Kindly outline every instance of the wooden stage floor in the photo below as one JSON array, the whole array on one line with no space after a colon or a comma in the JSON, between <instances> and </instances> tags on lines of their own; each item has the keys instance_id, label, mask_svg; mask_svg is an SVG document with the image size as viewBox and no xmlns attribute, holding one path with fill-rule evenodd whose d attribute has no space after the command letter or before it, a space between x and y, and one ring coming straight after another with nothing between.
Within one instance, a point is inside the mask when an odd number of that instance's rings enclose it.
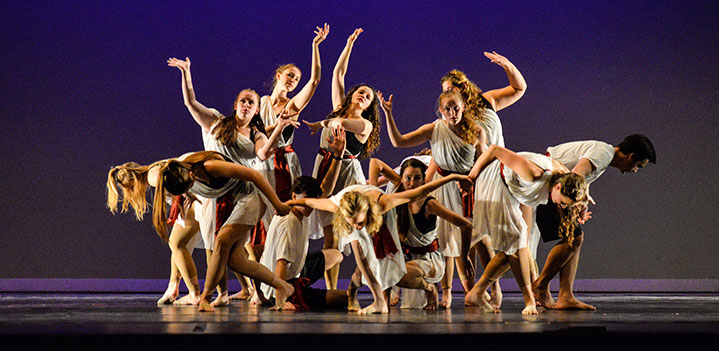
<instances>
[{"instance_id":1,"label":"wooden stage floor","mask_svg":"<svg viewBox=\"0 0 719 351\"><path fill-rule=\"evenodd\" d=\"M233 301L230 306L217 309L215 313L198 313L195 307L157 306L155 302L159 295L153 294L9 293L1 293L0 298L0 337L33 346L71 349L80 346L121 345L140 347L144 339L176 345L205 344L210 336L234 339L238 342L294 344L299 340L320 346L324 342L373 342L373 348L394 345L415 345L461 347L467 342L559 341L575 335L590 343L610 343L617 337L630 337L659 344L682 336L714 339L719 337L719 297L715 294L577 294L578 298L597 307L598 311L541 311L538 316L521 316L522 297L515 293L506 293L501 314L488 314L462 305L464 295L455 293L453 305L450 310L428 311L392 308L390 314L362 316L342 311L332 312L274 312L249 305L247 301ZM362 306L369 304L372 295L360 294Z\"/></svg>"}]
</instances>

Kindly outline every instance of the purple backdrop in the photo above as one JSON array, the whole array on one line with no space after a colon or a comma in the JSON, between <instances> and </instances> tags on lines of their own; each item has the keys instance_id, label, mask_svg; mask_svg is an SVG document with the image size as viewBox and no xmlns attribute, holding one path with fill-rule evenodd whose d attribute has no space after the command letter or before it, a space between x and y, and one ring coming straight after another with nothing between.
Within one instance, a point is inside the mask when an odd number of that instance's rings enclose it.
<instances>
[{"instance_id":1,"label":"purple backdrop","mask_svg":"<svg viewBox=\"0 0 719 351\"><path fill-rule=\"evenodd\" d=\"M182 104L179 70L165 66L167 57L190 57L198 101L228 114L238 90L249 87L265 95L274 70L280 63L295 62L303 71L302 85L309 76L313 29L326 21L332 28L326 41L321 44L322 79L314 97L300 118L314 121L325 117L331 108L330 89L331 71L347 37L357 27L365 28L354 47L346 80L348 87L364 82L394 96L397 121L403 133L433 120L440 79L449 69L461 69L484 90L507 86L505 72L481 54L492 49L509 58L525 76L529 89L521 101L501 112L507 147L519 151L541 151L547 146L567 141L595 139L617 144L627 134L642 133L653 139L659 161L636 175L621 176L612 168L592 186L594 218L585 227L587 237L578 278L717 279L719 275L713 264L719 248L716 239L717 162L710 155L717 155L718 70L718 13L712 1L620 1L466 2L471 4L405 1L346 4L279 1L235 2L65 2L25 1L0 5L0 88L2 121L1 218L0 278L109 278L162 279L169 274L169 249L152 231L150 219L138 223L131 215L111 215L105 207L105 178L110 166L131 160L144 163L201 149L200 129ZM310 174L319 139L303 127L296 132L296 145L305 174ZM420 148L394 150L388 141L383 118L381 147L376 155L393 165ZM540 262L544 260L549 245L540 245ZM196 256L203 277L204 257Z\"/></svg>"}]
</instances>

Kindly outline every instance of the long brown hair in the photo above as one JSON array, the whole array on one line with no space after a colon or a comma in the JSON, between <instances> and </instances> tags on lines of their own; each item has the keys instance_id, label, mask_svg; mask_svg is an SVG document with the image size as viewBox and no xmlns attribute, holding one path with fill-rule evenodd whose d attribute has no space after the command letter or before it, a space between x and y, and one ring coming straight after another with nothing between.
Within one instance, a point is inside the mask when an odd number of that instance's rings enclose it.
<instances>
[{"instance_id":1,"label":"long brown hair","mask_svg":"<svg viewBox=\"0 0 719 351\"><path fill-rule=\"evenodd\" d=\"M350 234L353 230L350 224L346 222L346 218L351 218L362 212L366 212L366 223L365 227L370 236L378 232L383 222L381 211L378 203L359 191L349 191L344 194L339 203L337 212L335 212L332 224L334 233L346 236Z\"/></svg>"},{"instance_id":2,"label":"long brown hair","mask_svg":"<svg viewBox=\"0 0 719 351\"><path fill-rule=\"evenodd\" d=\"M142 166L135 162L126 162L121 165L115 166L109 171L106 185L107 191L107 206L114 215L117 212L119 199L118 183L122 193L120 213L126 213L131 206L134 211L137 220L142 220L144 215L147 211L147 207L146 192L148 185L147 175L149 170L154 164L146 166Z\"/></svg>"},{"instance_id":3,"label":"long brown hair","mask_svg":"<svg viewBox=\"0 0 719 351\"><path fill-rule=\"evenodd\" d=\"M482 98L482 90L461 71L457 70L451 70L446 75L441 78L441 84L450 80L452 85L458 88L466 104L466 110L470 110L477 122L483 123L485 118L484 118L483 114L486 108L491 108L491 105L488 105L486 99Z\"/></svg>"},{"instance_id":4,"label":"long brown hair","mask_svg":"<svg viewBox=\"0 0 719 351\"><path fill-rule=\"evenodd\" d=\"M401 241L404 241L404 239L408 233L409 229L409 218L412 214L410 210L410 202L396 207L397 225L398 233ZM402 163L400 170L400 180L403 175L406 168L410 167L420 169L422 178L423 180L426 176L426 172L427 166L421 161L415 158L409 158ZM401 182L396 188L395 192L405 191L403 184Z\"/></svg>"},{"instance_id":5,"label":"long brown hair","mask_svg":"<svg viewBox=\"0 0 719 351\"><path fill-rule=\"evenodd\" d=\"M372 90L374 96L370 105L361 114L363 118L371 122L372 126L372 130L371 133L358 157L360 159L365 159L370 157L375 150L379 147L380 141L379 105L379 101L375 90L369 84L361 84L354 87L348 91L343 100L341 105L337 107L334 111L329 114L327 118L341 118L345 117L350 106L352 94L361 87L365 86Z\"/></svg>"},{"instance_id":6,"label":"long brown hair","mask_svg":"<svg viewBox=\"0 0 719 351\"><path fill-rule=\"evenodd\" d=\"M587 185L585 178L575 173L565 173L555 172L550 179L549 185L551 190L556 183L561 185L560 193L565 196L573 200L575 203L587 200ZM578 225L578 220L581 209L577 206L571 205L564 209L560 209L561 219L559 227L559 237L567 240L568 244L572 246L574 239L574 233L575 229Z\"/></svg>"},{"instance_id":7,"label":"long brown hair","mask_svg":"<svg viewBox=\"0 0 719 351\"><path fill-rule=\"evenodd\" d=\"M234 105L233 115L229 117L221 115L214 129L211 131L222 144L229 145L236 143L237 139L237 129L238 123L236 117L240 93L249 92L253 94L257 97L257 112L250 121L249 126L251 128L266 135L265 127L259 113L260 109L260 97L258 93L251 89L244 89L238 93Z\"/></svg>"},{"instance_id":8,"label":"long brown hair","mask_svg":"<svg viewBox=\"0 0 719 351\"><path fill-rule=\"evenodd\" d=\"M458 130L459 128L457 135L467 143L473 145L478 141L478 137L480 134L480 126L476 121L474 113L467 106L467 104L461 93L455 90L448 90L440 94L438 101L439 109L441 109L443 100L454 97L459 99L464 106L464 109L461 121L457 124Z\"/></svg>"},{"instance_id":9,"label":"long brown hair","mask_svg":"<svg viewBox=\"0 0 719 351\"><path fill-rule=\"evenodd\" d=\"M153 204L153 225L157 233L163 241L168 242L166 211L166 200L165 202L166 191L173 195L183 195L189 190L193 182L190 172L202 165L205 161L212 160L225 160L220 153L212 151L199 151L188 156L182 161L175 159L170 159L160 165L157 184L154 195ZM191 196L184 207L189 208L195 199Z\"/></svg>"}]
</instances>

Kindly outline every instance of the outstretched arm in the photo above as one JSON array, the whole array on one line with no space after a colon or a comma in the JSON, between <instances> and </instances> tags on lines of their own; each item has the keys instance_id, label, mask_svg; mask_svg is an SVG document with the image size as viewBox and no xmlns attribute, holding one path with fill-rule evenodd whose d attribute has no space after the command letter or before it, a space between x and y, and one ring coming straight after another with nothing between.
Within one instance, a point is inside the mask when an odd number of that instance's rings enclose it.
<instances>
[{"instance_id":1,"label":"outstretched arm","mask_svg":"<svg viewBox=\"0 0 719 351\"><path fill-rule=\"evenodd\" d=\"M381 160L377 158L373 158L370 160L369 171L369 176L368 183L371 185L379 186L380 180L379 181L380 176L384 176L385 180L390 182L396 185L400 182L401 176L394 171L391 167Z\"/></svg>"},{"instance_id":2,"label":"outstretched arm","mask_svg":"<svg viewBox=\"0 0 719 351\"><path fill-rule=\"evenodd\" d=\"M381 197L379 203L382 213L386 212L395 207L409 202L421 197L425 196L443 185L452 181L469 181L467 176L459 174L453 174L427 183L417 188L400 192L388 194Z\"/></svg>"},{"instance_id":3,"label":"outstretched arm","mask_svg":"<svg viewBox=\"0 0 719 351\"><path fill-rule=\"evenodd\" d=\"M280 201L280 200L270 184L260 173L250 168L237 164L229 162L216 160L212 160L204 162L205 169L210 176L215 177L220 177L233 178L252 182L268 199L279 215L287 215L290 211L290 206Z\"/></svg>"},{"instance_id":4,"label":"outstretched arm","mask_svg":"<svg viewBox=\"0 0 719 351\"><path fill-rule=\"evenodd\" d=\"M190 71L190 61L188 56L184 61L173 58L169 58L167 61L169 67L177 67L182 73L182 84L183 98L185 105L197 123L201 126L204 131L209 131L216 118L212 111L197 101L194 91Z\"/></svg>"},{"instance_id":5,"label":"outstretched arm","mask_svg":"<svg viewBox=\"0 0 719 351\"><path fill-rule=\"evenodd\" d=\"M353 45L359 34L363 32L362 28L357 28L347 40L347 43L340 56L333 70L332 87L332 98L333 110L342 104L345 92L345 85L344 78L347 70L349 59Z\"/></svg>"},{"instance_id":6,"label":"outstretched arm","mask_svg":"<svg viewBox=\"0 0 719 351\"><path fill-rule=\"evenodd\" d=\"M281 118L277 120L276 126L268 138L263 133L257 133L257 138L255 142L255 152L258 158L263 161L269 158L274 152L277 149L280 136L285 127L291 126L297 128L300 124L295 120L285 118Z\"/></svg>"},{"instance_id":7,"label":"outstretched arm","mask_svg":"<svg viewBox=\"0 0 719 351\"><path fill-rule=\"evenodd\" d=\"M319 199L311 198L301 198L287 201L286 204L290 206L305 206L310 207L314 209L329 212L333 212L337 211L338 207L330 199L326 198L317 198Z\"/></svg>"},{"instance_id":8,"label":"outstretched arm","mask_svg":"<svg viewBox=\"0 0 719 351\"><path fill-rule=\"evenodd\" d=\"M295 120L297 115L306 107L315 92L320 81L321 73L321 65L319 49L319 44L326 39L329 32L329 26L326 22L322 28L316 26L317 30L314 32L316 35L312 44L312 69L310 79L305 85L288 103L284 111L286 115L293 115Z\"/></svg>"},{"instance_id":9,"label":"outstretched arm","mask_svg":"<svg viewBox=\"0 0 719 351\"><path fill-rule=\"evenodd\" d=\"M411 147L419 145L431 139L435 124L431 123L426 124L415 130L406 134L401 134L398 129L394 120L392 112L393 96L389 96L388 100L384 100L382 93L378 91L377 95L380 101L382 109L386 118L388 134L391 142L394 147Z\"/></svg>"},{"instance_id":10,"label":"outstretched arm","mask_svg":"<svg viewBox=\"0 0 719 351\"><path fill-rule=\"evenodd\" d=\"M543 170L538 166L532 162L512 151L495 144L490 146L486 152L482 153L475 163L475 164L467 177L473 182L482 170L488 166L491 162L497 159L507 167L511 169L523 179L527 181L532 181L537 179L543 174Z\"/></svg>"},{"instance_id":11,"label":"outstretched arm","mask_svg":"<svg viewBox=\"0 0 719 351\"><path fill-rule=\"evenodd\" d=\"M505 57L493 51L492 53L484 52L484 55L492 61L502 67L505 71L509 80L509 85L503 88L488 91L482 94L493 106L496 112L511 105L520 99L524 94L527 88L527 85L522 75L516 67Z\"/></svg>"},{"instance_id":12,"label":"outstretched arm","mask_svg":"<svg viewBox=\"0 0 719 351\"><path fill-rule=\"evenodd\" d=\"M302 121L311 129L311 135L313 135L323 128L330 128L332 129L340 126L347 131L349 131L356 134L359 140L363 136L368 137L372 130L372 123L365 119L332 118L331 119L327 119L317 122L308 122L304 120Z\"/></svg>"}]
</instances>

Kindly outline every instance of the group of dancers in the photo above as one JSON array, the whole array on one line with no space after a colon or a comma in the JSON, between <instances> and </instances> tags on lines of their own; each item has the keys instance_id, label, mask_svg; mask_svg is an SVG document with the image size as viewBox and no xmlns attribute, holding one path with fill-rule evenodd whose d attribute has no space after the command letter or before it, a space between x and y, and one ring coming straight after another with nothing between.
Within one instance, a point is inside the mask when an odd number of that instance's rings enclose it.
<instances>
[{"instance_id":1,"label":"group of dancers","mask_svg":"<svg viewBox=\"0 0 719 351\"><path fill-rule=\"evenodd\" d=\"M364 83L345 92L345 78L352 49L363 29L356 29L349 37L332 73L332 110L325 120L303 123L321 138L312 176L303 176L299 160L293 148L294 130L300 126L299 115L312 98L321 78L319 45L326 39L330 26L317 27L312 44L312 66L309 81L297 92L302 72L292 63L276 69L271 95L261 96L250 88L238 92L231 116L200 104L194 93L189 60L168 59L168 65L181 71L183 101L202 131L204 150L144 165L130 162L111 168L107 179L108 206L112 212L133 210L139 220L151 206L153 224L159 236L170 245L172 268L168 288L157 304L199 305L199 311L211 311L235 298L250 299L251 303L269 305L274 310L319 310L339 307L360 313L387 313L398 302L402 308L446 309L452 305L452 285L455 267L465 293L464 305L498 313L503 302L499 278L511 269L524 298L523 314L537 314L539 305L547 309L595 309L574 296L572 290L584 236L581 225L591 217L589 185L611 166L629 174L657 160L651 141L641 134L629 135L617 147L601 141L576 141L546 148L546 154L513 151L505 147L502 126L497 112L519 101L528 87L519 70L506 58L492 51L483 55L506 71L508 86L483 92L461 72L453 69L442 78L436 119L410 132L401 134L393 116L393 95L386 96ZM429 142L430 149L406 158L396 169L371 156L379 147L380 109L384 115L391 144L398 148L419 146ZM352 255L357 265L346 290L337 290L339 268L344 256ZM191 254L195 246L206 248L207 270L202 289ZM540 237L546 242L557 240L540 272L534 258ZM240 293L230 296L227 287L228 266L243 286ZM373 295L372 304L361 308L356 293L365 284ZM555 302L549 290L549 281L559 274L560 284L558 298ZM323 250L307 253L309 239L324 239ZM369 175L365 177L359 160L370 158ZM188 295L178 299L180 278L187 285ZM475 283L475 264L478 260L485 268ZM310 285L324 277L327 289L315 289ZM153 203L150 207L145 192L154 187Z\"/></svg>"}]
</instances>

